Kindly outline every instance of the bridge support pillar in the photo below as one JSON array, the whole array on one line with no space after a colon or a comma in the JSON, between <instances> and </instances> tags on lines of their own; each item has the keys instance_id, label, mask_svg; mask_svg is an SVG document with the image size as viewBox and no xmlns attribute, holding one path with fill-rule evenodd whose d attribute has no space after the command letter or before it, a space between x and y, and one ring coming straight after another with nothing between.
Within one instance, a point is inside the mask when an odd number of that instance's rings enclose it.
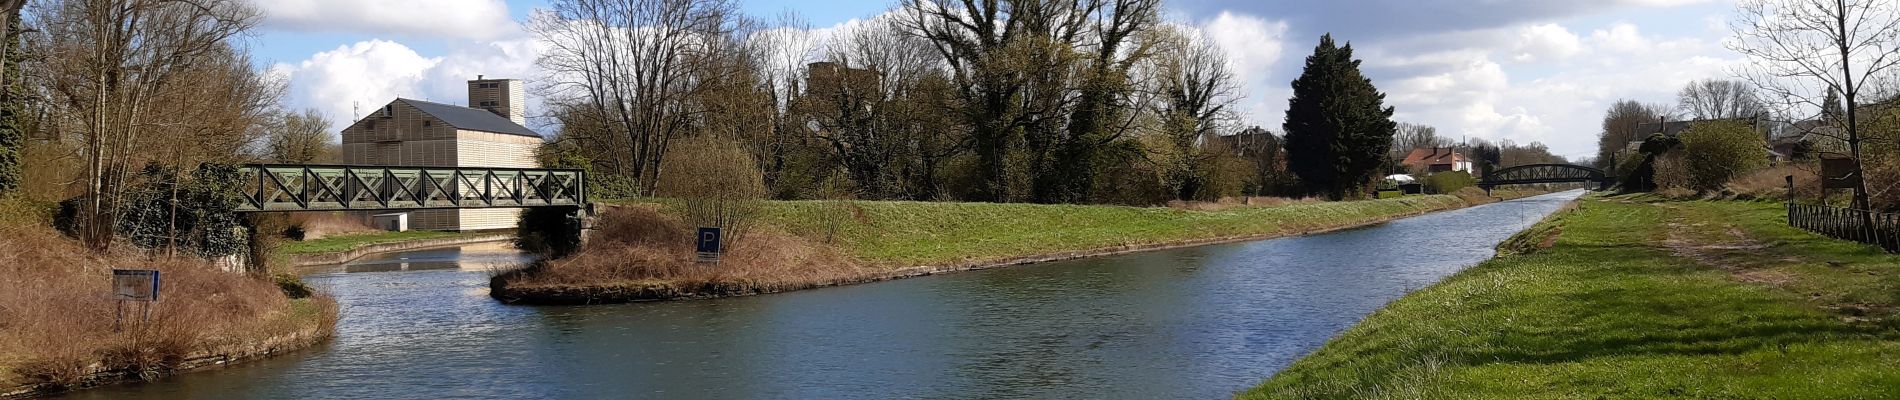
<instances>
[{"instance_id":1,"label":"bridge support pillar","mask_svg":"<svg viewBox=\"0 0 1900 400\"><path fill-rule=\"evenodd\" d=\"M571 254L580 247L592 229L593 223L590 210L580 206L530 208L523 212L522 220L517 232L518 242L523 250L539 253L550 258L560 258Z\"/></svg>"}]
</instances>

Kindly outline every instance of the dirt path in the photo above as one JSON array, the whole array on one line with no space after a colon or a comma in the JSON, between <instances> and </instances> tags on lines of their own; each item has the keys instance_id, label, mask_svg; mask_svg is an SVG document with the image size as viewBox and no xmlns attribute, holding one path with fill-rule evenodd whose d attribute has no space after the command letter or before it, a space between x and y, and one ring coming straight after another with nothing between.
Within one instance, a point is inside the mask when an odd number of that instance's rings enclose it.
<instances>
[{"instance_id":1,"label":"dirt path","mask_svg":"<svg viewBox=\"0 0 1900 400\"><path fill-rule=\"evenodd\" d=\"M1730 223L1703 221L1689 221L1686 210L1670 204L1660 204L1656 206L1672 210L1675 215L1666 225L1667 238L1660 244L1676 256L1690 260L1702 266L1724 270L1743 281L1782 287L1796 278L1788 274L1758 267L1762 261L1776 259L1785 262L1801 262L1801 258L1792 256L1776 257L1768 252L1769 245L1752 237L1738 227ZM1696 233L1707 233L1711 224L1719 224L1720 234L1710 235Z\"/></svg>"}]
</instances>

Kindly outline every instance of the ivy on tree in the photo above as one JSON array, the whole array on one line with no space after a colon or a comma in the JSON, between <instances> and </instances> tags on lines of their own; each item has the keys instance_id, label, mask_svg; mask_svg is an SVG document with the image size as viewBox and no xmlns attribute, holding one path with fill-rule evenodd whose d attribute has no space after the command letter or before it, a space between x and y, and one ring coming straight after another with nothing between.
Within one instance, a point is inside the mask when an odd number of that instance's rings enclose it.
<instances>
[{"instance_id":1,"label":"ivy on tree","mask_svg":"<svg viewBox=\"0 0 1900 400\"><path fill-rule=\"evenodd\" d=\"M1294 96L1289 101L1285 122L1288 168L1300 178L1309 193L1323 193L1333 199L1342 199L1355 188L1365 185L1379 169L1396 132L1397 124L1390 119L1395 109L1383 105L1384 97L1359 70L1360 61L1353 59L1350 43L1340 48L1328 34L1322 37L1313 54L1307 58L1302 76L1292 82Z\"/></svg>"}]
</instances>

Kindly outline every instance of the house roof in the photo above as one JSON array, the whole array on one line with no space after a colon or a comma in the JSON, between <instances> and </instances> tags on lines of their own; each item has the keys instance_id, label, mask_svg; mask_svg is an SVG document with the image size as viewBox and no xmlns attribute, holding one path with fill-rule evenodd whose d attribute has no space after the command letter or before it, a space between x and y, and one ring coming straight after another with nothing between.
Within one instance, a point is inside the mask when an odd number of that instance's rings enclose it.
<instances>
[{"instance_id":1,"label":"house roof","mask_svg":"<svg viewBox=\"0 0 1900 400\"><path fill-rule=\"evenodd\" d=\"M1448 164L1459 162L1468 161L1468 158L1451 148L1434 147L1436 148L1421 148L1413 149L1404 159L1401 163L1409 165L1425 165Z\"/></svg>"},{"instance_id":2,"label":"house roof","mask_svg":"<svg viewBox=\"0 0 1900 400\"><path fill-rule=\"evenodd\" d=\"M481 131L535 137L539 138L541 135L509 119L489 111L480 109L411 99L398 98L396 102L403 102L449 125L459 129Z\"/></svg>"}]
</instances>

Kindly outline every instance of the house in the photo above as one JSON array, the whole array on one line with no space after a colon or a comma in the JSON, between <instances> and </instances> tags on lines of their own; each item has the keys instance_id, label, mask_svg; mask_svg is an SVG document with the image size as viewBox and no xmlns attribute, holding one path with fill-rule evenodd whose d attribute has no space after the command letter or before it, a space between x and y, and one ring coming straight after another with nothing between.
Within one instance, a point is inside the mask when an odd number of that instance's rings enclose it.
<instances>
[{"instance_id":1,"label":"house","mask_svg":"<svg viewBox=\"0 0 1900 400\"><path fill-rule=\"evenodd\" d=\"M1279 137L1260 127L1255 126L1230 135L1210 134L1202 144L1204 148L1212 150L1231 151L1237 156L1246 157L1258 157L1268 152L1280 151L1281 142Z\"/></svg>"},{"instance_id":2,"label":"house","mask_svg":"<svg viewBox=\"0 0 1900 400\"><path fill-rule=\"evenodd\" d=\"M341 132L343 162L355 165L422 166L431 167L538 168L534 150L544 141L541 136L524 126L524 87L519 79L484 79L480 76L468 82L468 107L412 99L398 98L352 124ZM519 209L447 209L406 211L408 228L424 230L470 231L515 228L520 213Z\"/></svg>"},{"instance_id":3,"label":"house","mask_svg":"<svg viewBox=\"0 0 1900 400\"><path fill-rule=\"evenodd\" d=\"M1801 143L1809 140L1808 134L1817 128L1822 129L1827 128L1808 122L1797 123L1792 125L1773 122L1761 117L1742 117L1729 120L1742 122L1758 131L1766 143L1764 149L1771 164L1777 164L1804 156L1805 148ZM1678 121L1669 121L1660 118L1657 123L1645 123L1638 126L1638 131L1643 133L1643 139L1632 141L1621 156L1640 156L1639 148L1643 141L1656 135L1677 136L1701 122L1716 121L1705 119ZM1777 134L1778 130L1787 134Z\"/></svg>"},{"instance_id":4,"label":"house","mask_svg":"<svg viewBox=\"0 0 1900 400\"><path fill-rule=\"evenodd\" d=\"M1400 163L1409 169L1431 173L1454 171L1466 172L1475 176L1477 172L1471 159L1452 148L1434 147L1413 149Z\"/></svg>"}]
</instances>

